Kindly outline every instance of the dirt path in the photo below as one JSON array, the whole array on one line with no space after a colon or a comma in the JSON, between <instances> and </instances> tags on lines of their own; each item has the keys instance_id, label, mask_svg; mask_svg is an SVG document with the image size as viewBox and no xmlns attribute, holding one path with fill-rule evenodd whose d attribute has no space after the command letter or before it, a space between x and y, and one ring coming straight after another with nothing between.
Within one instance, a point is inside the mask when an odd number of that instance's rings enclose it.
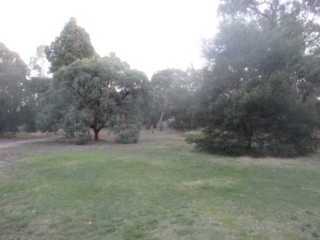
<instances>
[{"instance_id":1,"label":"dirt path","mask_svg":"<svg viewBox=\"0 0 320 240\"><path fill-rule=\"evenodd\" d=\"M42 151L38 144L43 144L47 146L49 142L57 141L62 138L58 136L54 136L52 137L35 138L27 139L0 139L0 167L4 165L12 162L22 156L26 156L39 153L43 153L49 149L45 148ZM54 151L53 149L51 152Z\"/></svg>"},{"instance_id":2,"label":"dirt path","mask_svg":"<svg viewBox=\"0 0 320 240\"><path fill-rule=\"evenodd\" d=\"M0 149L8 148L17 147L22 144L34 143L39 142L46 142L55 140L60 137L47 137L45 138L32 139L18 140L0 140Z\"/></svg>"}]
</instances>

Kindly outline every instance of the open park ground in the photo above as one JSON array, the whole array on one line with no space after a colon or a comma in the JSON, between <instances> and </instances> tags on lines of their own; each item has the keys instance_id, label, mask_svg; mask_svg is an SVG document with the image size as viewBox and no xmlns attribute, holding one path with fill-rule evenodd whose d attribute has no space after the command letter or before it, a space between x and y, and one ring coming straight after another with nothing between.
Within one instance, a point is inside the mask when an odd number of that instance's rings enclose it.
<instances>
[{"instance_id":1,"label":"open park ground","mask_svg":"<svg viewBox=\"0 0 320 240\"><path fill-rule=\"evenodd\" d=\"M13 140L8 141L0 140L0 169L0 239L6 240L15 239L142 239L280 239L320 239L320 154L316 153L304 158L291 159L236 157L212 155L194 150L193 146L185 143L183 134L169 131L152 133L144 130L141 135L139 144L122 145L114 143L111 135L104 134L101 141L79 146L68 140L57 138L41 141L21 142L15 145Z\"/></svg>"}]
</instances>

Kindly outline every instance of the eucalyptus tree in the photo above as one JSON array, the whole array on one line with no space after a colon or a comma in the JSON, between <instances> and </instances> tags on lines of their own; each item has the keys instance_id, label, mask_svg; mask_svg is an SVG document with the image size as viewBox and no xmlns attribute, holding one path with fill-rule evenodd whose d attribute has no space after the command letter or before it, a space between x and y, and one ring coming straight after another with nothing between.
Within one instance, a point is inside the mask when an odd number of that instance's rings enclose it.
<instances>
[{"instance_id":1,"label":"eucalyptus tree","mask_svg":"<svg viewBox=\"0 0 320 240\"><path fill-rule=\"evenodd\" d=\"M162 124L163 120L172 119L172 127L177 128L175 129L183 130L192 128L192 109L193 93L197 86L195 81L196 77L194 73L195 70L184 71L179 69L165 69L155 73L151 79L151 83L154 91L155 97L155 104L153 114L153 120L155 125L158 122L161 131L162 129Z\"/></svg>"},{"instance_id":2,"label":"eucalyptus tree","mask_svg":"<svg viewBox=\"0 0 320 240\"><path fill-rule=\"evenodd\" d=\"M21 109L25 106L23 105L24 87L28 70L27 65L23 62L18 54L10 50L2 43L0 43L0 132L5 132L9 131L12 132L17 131L18 127L22 124L23 120L23 116L21 114Z\"/></svg>"},{"instance_id":3,"label":"eucalyptus tree","mask_svg":"<svg viewBox=\"0 0 320 240\"><path fill-rule=\"evenodd\" d=\"M90 58L96 55L94 48L91 43L89 34L82 27L78 26L75 18L71 18L62 31L58 37L52 42L50 46L46 46L45 51L48 60L51 64L50 68L51 72L56 72L60 67L69 65L74 61L79 59L86 58Z\"/></svg>"},{"instance_id":4,"label":"eucalyptus tree","mask_svg":"<svg viewBox=\"0 0 320 240\"><path fill-rule=\"evenodd\" d=\"M206 75L202 90L202 105L205 109L207 122L205 132L206 137L199 144L212 151L235 154L252 153L280 155L287 155L291 156L305 153L315 148L314 133L316 126L316 109L320 74L319 63L320 26L319 22L320 6L318 1L290 1L268 0L264 1L254 0L241 0L237 1L225 0L220 3L219 12L223 19L220 25L220 30L216 37L207 41L204 47L204 54L207 60Z\"/></svg>"},{"instance_id":5,"label":"eucalyptus tree","mask_svg":"<svg viewBox=\"0 0 320 240\"><path fill-rule=\"evenodd\" d=\"M64 129L67 134L71 136L75 134L79 136L79 143L84 143L90 139L90 135L89 130L92 129L94 133L94 139L98 140L100 130L105 127L109 127L114 130L120 142L136 142L138 139L142 118L143 108L147 108L143 104L144 100L149 97L149 83L145 74L136 70L130 70L127 65L115 60L113 56L108 57L77 60L67 66L63 66L54 74L53 83L45 98L43 98L42 105L43 109L38 119L38 123L42 130L55 131L60 128Z\"/></svg>"},{"instance_id":6,"label":"eucalyptus tree","mask_svg":"<svg viewBox=\"0 0 320 240\"><path fill-rule=\"evenodd\" d=\"M45 45L41 45L37 47L35 56L31 57L30 60L29 64L30 72L31 77L41 78L45 78L49 77L49 66L50 64L46 57L46 53L45 52L46 47Z\"/></svg>"}]
</instances>

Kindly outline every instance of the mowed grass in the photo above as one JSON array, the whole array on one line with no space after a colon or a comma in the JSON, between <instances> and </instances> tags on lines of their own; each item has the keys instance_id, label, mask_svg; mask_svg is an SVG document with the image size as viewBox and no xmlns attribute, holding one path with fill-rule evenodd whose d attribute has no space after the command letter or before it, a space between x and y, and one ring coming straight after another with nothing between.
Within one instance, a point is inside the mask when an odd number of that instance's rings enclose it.
<instances>
[{"instance_id":1,"label":"mowed grass","mask_svg":"<svg viewBox=\"0 0 320 240\"><path fill-rule=\"evenodd\" d=\"M0 239L165 239L320 239L320 162L318 154L305 158L291 160L287 159L271 159L233 158L196 152L192 146L185 143L181 135L173 133L143 133L147 140L135 145L118 145L107 143L99 146L99 150L87 148L85 152L76 152L40 155L24 158L0 170L5 172L0 179ZM33 146L41 148L41 143Z\"/></svg>"}]
</instances>

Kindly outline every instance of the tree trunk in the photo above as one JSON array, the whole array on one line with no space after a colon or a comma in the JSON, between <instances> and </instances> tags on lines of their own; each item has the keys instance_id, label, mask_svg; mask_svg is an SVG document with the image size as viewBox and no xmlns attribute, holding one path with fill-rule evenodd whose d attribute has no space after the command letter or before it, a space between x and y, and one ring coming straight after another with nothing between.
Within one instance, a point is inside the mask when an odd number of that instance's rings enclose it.
<instances>
[{"instance_id":1,"label":"tree trunk","mask_svg":"<svg viewBox=\"0 0 320 240\"><path fill-rule=\"evenodd\" d=\"M161 112L161 115L159 121L159 125L160 131L163 131L163 121L162 123L163 115L165 113Z\"/></svg>"},{"instance_id":2,"label":"tree trunk","mask_svg":"<svg viewBox=\"0 0 320 240\"><path fill-rule=\"evenodd\" d=\"M94 131L94 139L95 141L99 140L99 136L98 136L100 129L93 129Z\"/></svg>"}]
</instances>

